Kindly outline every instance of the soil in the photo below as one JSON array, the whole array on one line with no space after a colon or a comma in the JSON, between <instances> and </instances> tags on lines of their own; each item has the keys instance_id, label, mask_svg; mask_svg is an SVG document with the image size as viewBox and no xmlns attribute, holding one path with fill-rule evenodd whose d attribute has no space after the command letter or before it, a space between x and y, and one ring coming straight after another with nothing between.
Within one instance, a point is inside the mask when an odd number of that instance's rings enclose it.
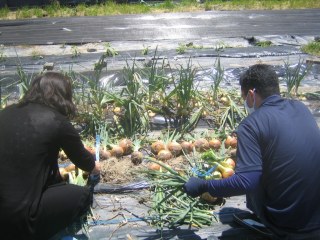
<instances>
[{"instance_id":1,"label":"soil","mask_svg":"<svg viewBox=\"0 0 320 240\"><path fill-rule=\"evenodd\" d=\"M113 157L108 159L101 162L101 178L100 183L117 184L124 184L134 182L142 179L144 175L141 175L141 171L148 169L150 163L145 159L140 165L135 165L131 162L130 155L121 158L117 158ZM166 163L176 170L181 170L185 168L187 161L185 157L179 156L180 157L173 158L167 161Z\"/></svg>"}]
</instances>

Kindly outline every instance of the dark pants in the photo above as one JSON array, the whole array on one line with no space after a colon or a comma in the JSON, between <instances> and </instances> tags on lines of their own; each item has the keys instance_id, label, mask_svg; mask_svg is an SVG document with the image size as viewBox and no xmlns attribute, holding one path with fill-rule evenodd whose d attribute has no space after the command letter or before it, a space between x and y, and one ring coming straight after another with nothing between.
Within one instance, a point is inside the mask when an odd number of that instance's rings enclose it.
<instances>
[{"instance_id":1,"label":"dark pants","mask_svg":"<svg viewBox=\"0 0 320 240\"><path fill-rule=\"evenodd\" d=\"M249 194L246 195L247 203L247 208L251 210L261 221L274 235L275 236L271 239L278 240L319 240L320 238L320 230L318 230L308 233L290 233L282 229L280 229L275 226L269 221L268 220L266 214L265 214L263 205L264 201L264 195L262 189L260 188L253 193Z\"/></svg>"},{"instance_id":2,"label":"dark pants","mask_svg":"<svg viewBox=\"0 0 320 240\"><path fill-rule=\"evenodd\" d=\"M90 204L90 193L89 188L75 185L71 184L57 184L49 187L44 193L40 204L39 209L37 220L35 224L35 234L34 239L45 240L43 239L48 239L71 224L75 221L81 216L89 210Z\"/></svg>"}]
</instances>

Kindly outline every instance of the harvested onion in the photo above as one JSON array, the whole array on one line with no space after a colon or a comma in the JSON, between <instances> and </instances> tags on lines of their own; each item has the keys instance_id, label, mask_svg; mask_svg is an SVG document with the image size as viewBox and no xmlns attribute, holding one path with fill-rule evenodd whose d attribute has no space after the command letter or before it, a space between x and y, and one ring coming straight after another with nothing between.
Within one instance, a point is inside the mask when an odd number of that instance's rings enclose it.
<instances>
[{"instance_id":1,"label":"harvested onion","mask_svg":"<svg viewBox=\"0 0 320 240\"><path fill-rule=\"evenodd\" d=\"M115 157L122 157L124 153L124 152L123 148L117 145L113 145L111 151L111 155Z\"/></svg>"},{"instance_id":2,"label":"harvested onion","mask_svg":"<svg viewBox=\"0 0 320 240\"><path fill-rule=\"evenodd\" d=\"M209 143L206 139L202 138L198 138L200 139L195 140L193 146L194 144L194 149L195 147L196 151L201 152L203 152L209 149Z\"/></svg>"},{"instance_id":3,"label":"harvested onion","mask_svg":"<svg viewBox=\"0 0 320 240\"><path fill-rule=\"evenodd\" d=\"M182 149L181 145L177 142L175 141L171 141L173 142L168 143L167 147L170 152L171 152L173 156L177 156L181 154L182 150Z\"/></svg>"},{"instance_id":4,"label":"harvested onion","mask_svg":"<svg viewBox=\"0 0 320 240\"><path fill-rule=\"evenodd\" d=\"M138 151L135 151L131 153L131 162L135 165L137 165L141 164L144 156L142 152Z\"/></svg>"},{"instance_id":5,"label":"harvested onion","mask_svg":"<svg viewBox=\"0 0 320 240\"><path fill-rule=\"evenodd\" d=\"M193 148L193 146L192 142L184 141L180 144L182 149L185 154L187 154L191 152L192 152Z\"/></svg>"},{"instance_id":6,"label":"harvested onion","mask_svg":"<svg viewBox=\"0 0 320 240\"><path fill-rule=\"evenodd\" d=\"M216 150L220 149L221 145L221 141L218 139L211 139L209 142L209 147L212 149Z\"/></svg>"},{"instance_id":7,"label":"harvested onion","mask_svg":"<svg viewBox=\"0 0 320 240\"><path fill-rule=\"evenodd\" d=\"M126 155L130 154L132 152L133 144L132 146L132 141L130 139L124 138L120 140L118 144L121 148L122 146L122 148L124 152L123 154Z\"/></svg>"},{"instance_id":8,"label":"harvested onion","mask_svg":"<svg viewBox=\"0 0 320 240\"><path fill-rule=\"evenodd\" d=\"M172 158L173 157L172 153L168 150L166 149L164 149L160 151L159 152L157 155L157 158L162 161L166 161Z\"/></svg>"},{"instance_id":9,"label":"harvested onion","mask_svg":"<svg viewBox=\"0 0 320 240\"><path fill-rule=\"evenodd\" d=\"M162 141L158 140L158 141L152 143L151 148L152 154L153 152L156 156L160 151L165 149L165 145Z\"/></svg>"}]
</instances>

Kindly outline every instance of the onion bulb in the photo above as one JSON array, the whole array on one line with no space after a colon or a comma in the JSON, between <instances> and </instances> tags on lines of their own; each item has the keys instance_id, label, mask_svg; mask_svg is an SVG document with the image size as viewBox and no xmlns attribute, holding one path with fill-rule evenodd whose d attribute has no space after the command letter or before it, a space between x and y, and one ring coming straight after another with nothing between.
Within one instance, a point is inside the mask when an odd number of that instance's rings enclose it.
<instances>
[{"instance_id":1,"label":"onion bulb","mask_svg":"<svg viewBox=\"0 0 320 240\"><path fill-rule=\"evenodd\" d=\"M229 158L225 159L222 163L221 161L221 164L224 163L223 165L226 167L228 167L234 169L236 164L235 165L235 161L233 159Z\"/></svg>"},{"instance_id":2,"label":"onion bulb","mask_svg":"<svg viewBox=\"0 0 320 240\"><path fill-rule=\"evenodd\" d=\"M109 150L101 149L99 154L100 154L101 159L104 160L109 159L112 155L110 151Z\"/></svg>"},{"instance_id":3,"label":"onion bulb","mask_svg":"<svg viewBox=\"0 0 320 240\"><path fill-rule=\"evenodd\" d=\"M237 149L231 149L230 152L230 156L232 159L236 159L237 153Z\"/></svg>"},{"instance_id":4,"label":"onion bulb","mask_svg":"<svg viewBox=\"0 0 320 240\"><path fill-rule=\"evenodd\" d=\"M131 162L135 165L137 165L141 164L144 156L142 152L138 151L135 151L131 153Z\"/></svg>"},{"instance_id":5,"label":"onion bulb","mask_svg":"<svg viewBox=\"0 0 320 240\"><path fill-rule=\"evenodd\" d=\"M188 153L192 152L193 148L193 146L192 142L184 141L182 143L181 141L181 145L180 143L182 149L185 154L190 154Z\"/></svg>"},{"instance_id":6,"label":"onion bulb","mask_svg":"<svg viewBox=\"0 0 320 240\"><path fill-rule=\"evenodd\" d=\"M221 164L218 164L217 168L221 173L223 178L227 178L232 176L233 174L234 176L234 170L231 168L222 166Z\"/></svg>"},{"instance_id":7,"label":"onion bulb","mask_svg":"<svg viewBox=\"0 0 320 240\"><path fill-rule=\"evenodd\" d=\"M153 163L153 162L149 164L148 168L152 170L159 171L161 167L159 164L155 163Z\"/></svg>"},{"instance_id":8,"label":"onion bulb","mask_svg":"<svg viewBox=\"0 0 320 240\"><path fill-rule=\"evenodd\" d=\"M169 142L167 146L168 150L172 153L173 156L177 156L181 154L182 150L182 149L181 145L177 142L175 141L171 141L173 142Z\"/></svg>"},{"instance_id":9,"label":"onion bulb","mask_svg":"<svg viewBox=\"0 0 320 240\"><path fill-rule=\"evenodd\" d=\"M172 158L173 157L172 153L168 150L166 149L164 149L160 151L159 152L157 155L157 158L162 161L166 161Z\"/></svg>"},{"instance_id":10,"label":"onion bulb","mask_svg":"<svg viewBox=\"0 0 320 240\"><path fill-rule=\"evenodd\" d=\"M226 140L225 141L225 146L226 148L230 147L235 148L237 147L237 138L233 136L227 136Z\"/></svg>"},{"instance_id":11,"label":"onion bulb","mask_svg":"<svg viewBox=\"0 0 320 240\"><path fill-rule=\"evenodd\" d=\"M153 152L156 156L160 151L165 149L165 145L162 141L158 140L158 141L152 143L151 148L152 154Z\"/></svg>"},{"instance_id":12,"label":"onion bulb","mask_svg":"<svg viewBox=\"0 0 320 240\"><path fill-rule=\"evenodd\" d=\"M120 140L118 144L123 150L124 151L123 155L127 155L131 153L132 152L133 144L132 146L132 141L130 139L124 138Z\"/></svg>"},{"instance_id":13,"label":"onion bulb","mask_svg":"<svg viewBox=\"0 0 320 240\"><path fill-rule=\"evenodd\" d=\"M111 155L115 157L122 157L124 153L124 152L123 148L118 145L113 145L111 151Z\"/></svg>"},{"instance_id":14,"label":"onion bulb","mask_svg":"<svg viewBox=\"0 0 320 240\"><path fill-rule=\"evenodd\" d=\"M209 147L212 149L216 150L220 149L221 145L221 141L218 139L211 139L209 142Z\"/></svg>"},{"instance_id":15,"label":"onion bulb","mask_svg":"<svg viewBox=\"0 0 320 240\"><path fill-rule=\"evenodd\" d=\"M202 152L203 152L209 149L209 143L206 139L202 138L198 138L200 139L195 140L194 144L193 144L195 149L197 150L195 151Z\"/></svg>"}]
</instances>

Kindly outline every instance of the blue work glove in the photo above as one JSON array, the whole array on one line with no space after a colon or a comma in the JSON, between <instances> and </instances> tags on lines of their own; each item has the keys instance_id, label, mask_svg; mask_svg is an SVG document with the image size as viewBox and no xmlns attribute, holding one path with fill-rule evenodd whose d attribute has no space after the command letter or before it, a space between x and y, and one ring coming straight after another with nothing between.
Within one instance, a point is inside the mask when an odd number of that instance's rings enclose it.
<instances>
[{"instance_id":1,"label":"blue work glove","mask_svg":"<svg viewBox=\"0 0 320 240\"><path fill-rule=\"evenodd\" d=\"M201 195L203 193L208 191L207 181L199 178L193 177L192 177L187 181L189 182L185 183L183 187L185 192L192 197L196 197Z\"/></svg>"}]
</instances>

